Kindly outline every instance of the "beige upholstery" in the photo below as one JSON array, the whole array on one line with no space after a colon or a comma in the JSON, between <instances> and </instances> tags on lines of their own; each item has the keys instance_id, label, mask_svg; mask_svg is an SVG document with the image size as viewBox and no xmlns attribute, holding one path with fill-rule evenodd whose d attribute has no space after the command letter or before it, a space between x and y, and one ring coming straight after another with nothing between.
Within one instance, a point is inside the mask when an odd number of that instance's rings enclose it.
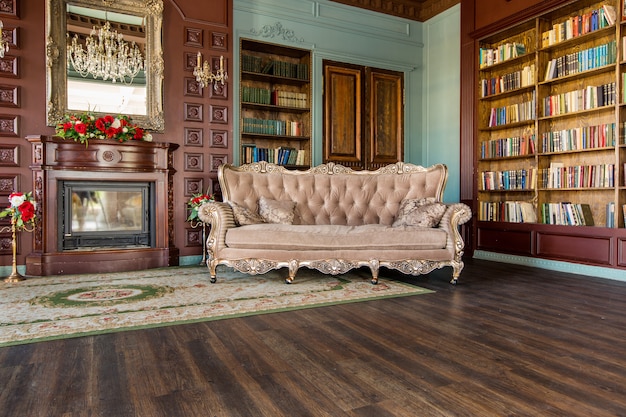
<instances>
[{"instance_id":1,"label":"beige upholstery","mask_svg":"<svg viewBox=\"0 0 626 417\"><path fill-rule=\"evenodd\" d=\"M372 175L372 171L353 171L346 175L347 169L334 164L333 169L338 172L329 174L325 164L306 172L281 170L273 170L260 175L257 171L249 170L241 171L229 166L224 166L220 180L225 201L234 201L254 211L258 211L258 201L261 196L277 200L289 200L296 203L294 224L319 225L335 225L392 224L402 200L426 197L434 197L440 201L447 176L447 171L444 165L437 165L417 175L413 173L398 173L388 170Z\"/></svg>"},{"instance_id":2,"label":"beige upholstery","mask_svg":"<svg viewBox=\"0 0 626 417\"><path fill-rule=\"evenodd\" d=\"M377 282L379 266L383 266L411 274L422 274L447 265L453 268L453 282L456 283L463 266L461 258L464 245L457 228L471 217L470 208L463 204L448 205L438 227L428 228L408 226L392 227L403 200L431 197L440 203L447 178L447 169L442 163L427 168L405 163L393 164L375 171L355 171L332 163L318 166L306 171L291 171L279 166L263 162L238 167L224 165L219 168L218 175L224 202L208 202L199 209L199 217L211 226L207 244L208 258L207 262L213 283L216 278L216 267L220 264L229 265L243 272L255 274L283 267L289 267L288 283L292 281L298 268L304 266L333 274L339 274L360 266L369 266L372 271L372 281ZM229 202L233 202L254 212L258 211L260 198L295 203L293 224L266 223L236 226Z\"/></svg>"}]
</instances>

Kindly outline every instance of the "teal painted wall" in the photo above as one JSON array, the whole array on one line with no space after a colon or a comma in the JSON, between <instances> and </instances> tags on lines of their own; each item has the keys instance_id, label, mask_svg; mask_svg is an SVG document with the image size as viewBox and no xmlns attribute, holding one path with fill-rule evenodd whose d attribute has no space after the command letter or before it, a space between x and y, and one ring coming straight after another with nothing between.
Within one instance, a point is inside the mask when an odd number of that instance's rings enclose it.
<instances>
[{"instance_id":1,"label":"teal painted wall","mask_svg":"<svg viewBox=\"0 0 626 417\"><path fill-rule=\"evenodd\" d=\"M422 165L430 165L436 163L445 163L449 169L449 176L444 196L444 202L457 202L460 198L460 3L425 22L423 26L424 56L422 107L423 111L422 120L422 138L421 161Z\"/></svg>"},{"instance_id":2,"label":"teal painted wall","mask_svg":"<svg viewBox=\"0 0 626 417\"><path fill-rule=\"evenodd\" d=\"M312 50L313 70L313 163L317 166L322 160L321 138L322 134L322 60L326 59L405 72L405 161L421 164L424 151L422 122L423 64L423 23L367 11L325 0L312 1L306 0L234 0L233 28L234 40L234 68L239 68L239 46L241 37ZM239 73L235 71L232 82L234 97L238 97ZM234 132L239 130L239 109L235 99L234 114ZM238 148L238 135L234 134L234 149ZM235 152L234 159L237 164L239 155Z\"/></svg>"}]
</instances>

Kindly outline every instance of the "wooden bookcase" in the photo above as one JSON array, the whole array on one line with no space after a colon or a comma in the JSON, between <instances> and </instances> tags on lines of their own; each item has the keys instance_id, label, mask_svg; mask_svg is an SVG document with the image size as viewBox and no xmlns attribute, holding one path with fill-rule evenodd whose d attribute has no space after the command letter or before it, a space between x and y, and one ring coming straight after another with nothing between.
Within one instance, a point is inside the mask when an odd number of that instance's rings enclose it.
<instances>
[{"instance_id":1,"label":"wooden bookcase","mask_svg":"<svg viewBox=\"0 0 626 417\"><path fill-rule=\"evenodd\" d=\"M240 53L240 160L242 164L264 160L295 169L305 169L311 167L311 55L309 50L294 48L241 38Z\"/></svg>"},{"instance_id":2,"label":"wooden bookcase","mask_svg":"<svg viewBox=\"0 0 626 417\"><path fill-rule=\"evenodd\" d=\"M626 237L624 219L626 215L626 144L624 134L626 130L626 65L625 54L626 20L622 20L623 4L618 0L581 0L570 2L501 31L478 39L476 134L475 146L477 235L475 248L480 249L626 268Z\"/></svg>"}]
</instances>

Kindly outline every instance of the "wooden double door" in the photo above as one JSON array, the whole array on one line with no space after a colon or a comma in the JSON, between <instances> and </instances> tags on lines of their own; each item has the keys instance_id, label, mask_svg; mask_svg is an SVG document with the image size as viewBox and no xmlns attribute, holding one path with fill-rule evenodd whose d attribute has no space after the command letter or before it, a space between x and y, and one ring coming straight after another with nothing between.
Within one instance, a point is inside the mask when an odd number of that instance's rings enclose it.
<instances>
[{"instance_id":1,"label":"wooden double door","mask_svg":"<svg viewBox=\"0 0 626 417\"><path fill-rule=\"evenodd\" d=\"M403 130L403 121L404 73L325 60L323 64L324 81L323 98L324 105L323 114L323 162L334 162L358 170L374 170L386 165L403 160L404 139Z\"/></svg>"}]
</instances>

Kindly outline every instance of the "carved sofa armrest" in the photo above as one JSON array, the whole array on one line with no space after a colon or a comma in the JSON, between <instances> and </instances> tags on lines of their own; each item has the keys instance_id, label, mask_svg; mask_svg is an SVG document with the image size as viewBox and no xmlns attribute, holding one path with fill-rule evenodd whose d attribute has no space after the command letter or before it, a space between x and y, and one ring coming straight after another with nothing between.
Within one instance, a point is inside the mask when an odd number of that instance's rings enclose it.
<instances>
[{"instance_id":1,"label":"carved sofa armrest","mask_svg":"<svg viewBox=\"0 0 626 417\"><path fill-rule=\"evenodd\" d=\"M220 252L225 246L225 238L227 230L237 226L235 222L233 212L231 207L228 203L211 201L206 203L199 207L198 212L198 216L201 221L210 225L210 231L206 241L207 259L207 265L210 271L211 282L215 282L216 276L216 269Z\"/></svg>"},{"instance_id":2,"label":"carved sofa armrest","mask_svg":"<svg viewBox=\"0 0 626 417\"><path fill-rule=\"evenodd\" d=\"M453 255L453 270L454 268L452 283L455 284L463 267L462 257L465 244L462 237L459 232L459 226L465 223L471 219L471 211L470 207L462 203L456 203L454 204L449 204L439 224L439 228L446 231L447 237L446 249Z\"/></svg>"}]
</instances>

